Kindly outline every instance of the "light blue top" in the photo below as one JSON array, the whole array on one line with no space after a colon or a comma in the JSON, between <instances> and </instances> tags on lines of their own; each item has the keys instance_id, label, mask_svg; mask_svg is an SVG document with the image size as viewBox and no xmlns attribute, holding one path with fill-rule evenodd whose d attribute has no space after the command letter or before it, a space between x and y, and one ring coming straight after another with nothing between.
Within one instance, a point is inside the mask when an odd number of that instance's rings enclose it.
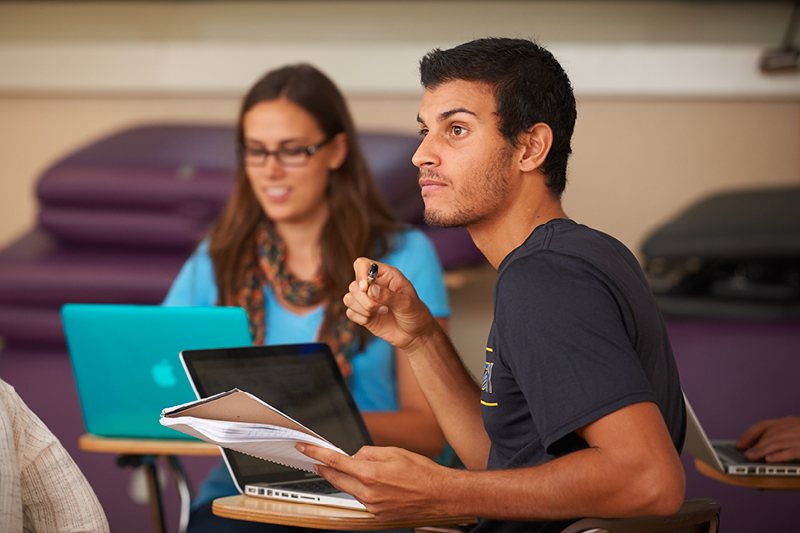
<instances>
[{"instance_id":1,"label":"light blue top","mask_svg":"<svg viewBox=\"0 0 800 533\"><path fill-rule=\"evenodd\" d=\"M395 237L393 250L380 261L398 268L413 284L419 296L435 317L448 317L450 313L443 278L443 271L432 244L424 234L417 230L408 230ZM365 350L354 355L351 362L353 370L349 383L355 401L362 412L398 410L393 349L385 340L375 338L367 345ZM184 265L172 285L164 302L166 306L201 306L216 305L218 293L211 259L208 252L208 242L204 241ZM289 344L315 341L324 315L324 307L320 305L306 314L299 315L287 310L280 305L271 288L265 290L268 321L265 344Z\"/></svg>"},{"instance_id":2,"label":"light blue top","mask_svg":"<svg viewBox=\"0 0 800 533\"><path fill-rule=\"evenodd\" d=\"M379 260L399 269L412 283L421 299L435 317L448 317L450 313L441 264L429 239L419 230L407 230L394 237L392 251ZM348 382L355 401L361 411L396 411L399 406L398 401L393 348L385 340L373 338L362 352L355 354L351 361L353 371ZM216 305L218 294L208 242L204 240L186 262L173 283L163 304L168 306L201 306ZM315 341L324 315L324 306L319 306L305 314L299 315L287 310L281 306L269 286L264 291L267 310L266 344L289 344ZM194 504L201 504L217 497L236 493L228 477L222 485L212 489L213 479L207 480ZM212 478L227 477L227 472L215 472Z\"/></svg>"}]
</instances>

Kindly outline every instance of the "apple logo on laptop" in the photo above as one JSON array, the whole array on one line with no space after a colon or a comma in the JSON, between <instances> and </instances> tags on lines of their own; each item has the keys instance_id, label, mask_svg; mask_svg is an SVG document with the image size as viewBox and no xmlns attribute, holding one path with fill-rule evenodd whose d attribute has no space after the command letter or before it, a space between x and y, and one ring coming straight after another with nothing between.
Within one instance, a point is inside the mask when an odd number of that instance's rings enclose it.
<instances>
[{"instance_id":1,"label":"apple logo on laptop","mask_svg":"<svg viewBox=\"0 0 800 533\"><path fill-rule=\"evenodd\" d=\"M161 387L175 387L177 380L174 374L172 366L169 363L166 358L162 358L159 362L152 367L151 372L153 378L157 385Z\"/></svg>"}]
</instances>

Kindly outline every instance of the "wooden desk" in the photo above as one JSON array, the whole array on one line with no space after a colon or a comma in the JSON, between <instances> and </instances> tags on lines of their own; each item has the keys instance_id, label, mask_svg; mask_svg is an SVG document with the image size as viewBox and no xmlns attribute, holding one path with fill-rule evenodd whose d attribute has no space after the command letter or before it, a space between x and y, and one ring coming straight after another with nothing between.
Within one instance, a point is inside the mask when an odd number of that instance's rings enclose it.
<instances>
[{"instance_id":1,"label":"wooden desk","mask_svg":"<svg viewBox=\"0 0 800 533\"><path fill-rule=\"evenodd\" d=\"M138 455L185 455L208 456L219 456L220 452L217 446L202 441L176 440L106 438L84 433L79 439L78 444L80 449L85 451L103 453L114 453Z\"/></svg>"},{"instance_id":2,"label":"wooden desk","mask_svg":"<svg viewBox=\"0 0 800 533\"><path fill-rule=\"evenodd\" d=\"M221 517L263 523L334 530L367 530L401 528L408 528L439 525L468 524L474 523L476 519L469 517L452 517L432 519L379 521L373 515L365 511L354 510L324 506L279 501L249 496L238 495L215 499L212 505L213 514Z\"/></svg>"},{"instance_id":3,"label":"wooden desk","mask_svg":"<svg viewBox=\"0 0 800 533\"><path fill-rule=\"evenodd\" d=\"M708 477L727 484L758 489L771 490L800 490L800 476L757 476L735 475L726 474L719 471L698 459L695 459L695 467L698 472Z\"/></svg>"},{"instance_id":4,"label":"wooden desk","mask_svg":"<svg viewBox=\"0 0 800 533\"><path fill-rule=\"evenodd\" d=\"M148 483L148 498L150 505L151 521L154 533L162 533L166 532L163 506L157 473L156 461L159 456L165 457L174 475L181 503L179 531L184 532L187 526L191 499L191 491L185 472L176 455L219 456L220 452L218 447L201 441L115 438L108 438L85 434L79 438L78 445L81 450L97 453L118 453L117 464L122 467L144 467Z\"/></svg>"}]
</instances>

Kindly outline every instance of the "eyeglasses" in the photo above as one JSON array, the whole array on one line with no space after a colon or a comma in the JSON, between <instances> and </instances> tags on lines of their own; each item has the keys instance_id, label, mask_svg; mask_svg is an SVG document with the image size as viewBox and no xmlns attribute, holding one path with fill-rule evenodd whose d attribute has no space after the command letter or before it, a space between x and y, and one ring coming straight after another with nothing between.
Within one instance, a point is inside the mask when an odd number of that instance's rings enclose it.
<instances>
[{"instance_id":1,"label":"eyeglasses","mask_svg":"<svg viewBox=\"0 0 800 533\"><path fill-rule=\"evenodd\" d=\"M320 148L331 141L334 137L328 137L315 145L294 147L281 147L275 150L269 150L260 146L240 146L240 153L246 167L259 167L264 166L269 156L275 156L277 163L282 166L289 167L300 167L306 164L311 156L318 152Z\"/></svg>"}]
</instances>

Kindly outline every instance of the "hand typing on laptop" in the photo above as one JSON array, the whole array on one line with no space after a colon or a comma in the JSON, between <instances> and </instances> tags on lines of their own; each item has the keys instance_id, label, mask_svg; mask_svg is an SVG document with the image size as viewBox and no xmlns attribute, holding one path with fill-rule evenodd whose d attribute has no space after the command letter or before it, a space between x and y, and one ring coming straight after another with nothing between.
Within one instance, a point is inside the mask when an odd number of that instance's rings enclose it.
<instances>
[{"instance_id":1,"label":"hand typing on laptop","mask_svg":"<svg viewBox=\"0 0 800 533\"><path fill-rule=\"evenodd\" d=\"M745 431L736 444L737 448L741 449L749 461L782 462L800 460L800 417L784 417L786 418L764 420L755 424Z\"/></svg>"}]
</instances>

